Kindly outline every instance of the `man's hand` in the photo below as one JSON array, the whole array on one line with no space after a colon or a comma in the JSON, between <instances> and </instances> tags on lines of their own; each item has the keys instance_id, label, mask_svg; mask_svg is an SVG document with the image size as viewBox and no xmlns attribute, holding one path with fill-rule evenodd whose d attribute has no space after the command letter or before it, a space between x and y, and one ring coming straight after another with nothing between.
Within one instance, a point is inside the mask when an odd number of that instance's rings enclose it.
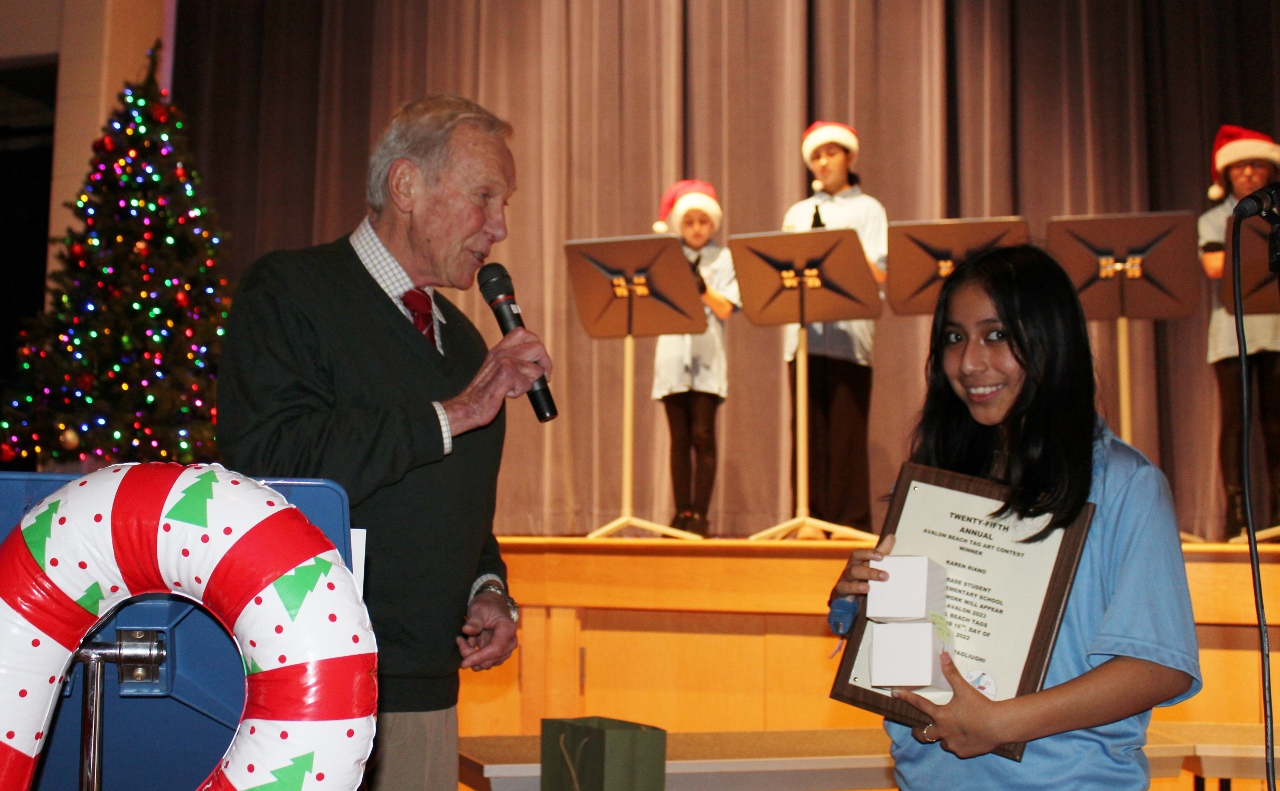
<instances>
[{"instance_id":1,"label":"man's hand","mask_svg":"<svg viewBox=\"0 0 1280 791\"><path fill-rule=\"evenodd\" d=\"M463 660L460 667L476 670L486 670L499 665L508 659L517 646L516 623L512 619L505 599L494 591L485 591L476 596L468 609L467 619L461 630L463 635L456 639Z\"/></svg>"},{"instance_id":2,"label":"man's hand","mask_svg":"<svg viewBox=\"0 0 1280 791\"><path fill-rule=\"evenodd\" d=\"M536 335L524 328L517 328L506 336L489 351L479 371L463 392L442 404L448 417L451 433L455 436L490 423L496 416L506 398L515 398L526 393L537 379L544 376L550 379L552 364L545 348Z\"/></svg>"}]
</instances>

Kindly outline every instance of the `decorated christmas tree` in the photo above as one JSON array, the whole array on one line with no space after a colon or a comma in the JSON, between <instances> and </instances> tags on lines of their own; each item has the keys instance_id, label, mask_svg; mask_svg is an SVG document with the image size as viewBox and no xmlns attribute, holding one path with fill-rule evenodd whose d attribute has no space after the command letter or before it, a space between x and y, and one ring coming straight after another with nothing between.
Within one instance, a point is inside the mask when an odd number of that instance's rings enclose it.
<instances>
[{"instance_id":1,"label":"decorated christmas tree","mask_svg":"<svg viewBox=\"0 0 1280 791\"><path fill-rule=\"evenodd\" d=\"M94 144L88 177L69 207L83 224L82 230L68 229L58 256L62 267L48 278L49 311L33 321L21 335L18 354L19 386L0 400L0 461L33 456L43 462L88 461L209 461L218 457L214 441L216 364L229 306L227 282L220 274L219 235L214 214L198 194L200 182L188 151L183 117L157 83L158 41L141 84L126 83L119 104Z\"/></svg>"}]
</instances>

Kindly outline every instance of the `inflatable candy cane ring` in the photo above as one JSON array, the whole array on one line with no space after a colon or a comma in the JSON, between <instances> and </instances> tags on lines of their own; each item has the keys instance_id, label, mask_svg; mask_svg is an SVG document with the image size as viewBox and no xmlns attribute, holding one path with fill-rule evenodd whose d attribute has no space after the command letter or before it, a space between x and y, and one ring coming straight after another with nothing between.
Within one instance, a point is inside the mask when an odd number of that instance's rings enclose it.
<instances>
[{"instance_id":1,"label":"inflatable candy cane ring","mask_svg":"<svg viewBox=\"0 0 1280 791\"><path fill-rule=\"evenodd\" d=\"M260 787L336 791L353 791L360 783L375 731L377 653L368 613L338 552L319 530L275 491L217 465L144 464L111 466L71 482L34 507L0 545L0 791L28 791L60 688L79 643L106 616L131 597L151 593L174 593L202 604L235 636L246 666L246 699L240 725L224 757L199 791L238 791Z\"/></svg>"}]
</instances>

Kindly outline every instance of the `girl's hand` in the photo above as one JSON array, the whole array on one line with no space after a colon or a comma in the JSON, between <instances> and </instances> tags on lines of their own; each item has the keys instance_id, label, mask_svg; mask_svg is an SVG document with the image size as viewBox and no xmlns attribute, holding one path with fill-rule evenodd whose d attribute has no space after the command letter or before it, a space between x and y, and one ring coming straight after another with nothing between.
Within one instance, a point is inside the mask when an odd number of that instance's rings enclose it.
<instances>
[{"instance_id":1,"label":"girl's hand","mask_svg":"<svg viewBox=\"0 0 1280 791\"><path fill-rule=\"evenodd\" d=\"M888 579L887 572L872 569L869 565L870 560L881 560L892 551L895 539L892 534L883 538L875 549L861 548L853 551L844 571L832 591L830 599L843 596L865 595L869 590L869 580L883 581Z\"/></svg>"},{"instance_id":2,"label":"girl's hand","mask_svg":"<svg viewBox=\"0 0 1280 791\"><path fill-rule=\"evenodd\" d=\"M968 683L955 666L947 652L941 654L941 670L954 691L950 703L940 706L910 691L896 690L893 696L916 707L933 721L929 726L913 729L913 736L921 743L941 743L942 748L964 759L988 753L1010 740L1001 735L1000 703L992 701Z\"/></svg>"}]
</instances>

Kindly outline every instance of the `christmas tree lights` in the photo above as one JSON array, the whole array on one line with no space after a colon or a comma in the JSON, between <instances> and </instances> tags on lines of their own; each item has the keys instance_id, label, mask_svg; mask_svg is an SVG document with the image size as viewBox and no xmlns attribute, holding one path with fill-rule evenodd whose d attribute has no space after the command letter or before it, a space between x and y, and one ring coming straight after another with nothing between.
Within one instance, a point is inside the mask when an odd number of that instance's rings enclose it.
<instances>
[{"instance_id":1,"label":"christmas tree lights","mask_svg":"<svg viewBox=\"0 0 1280 791\"><path fill-rule=\"evenodd\" d=\"M126 83L118 106L93 144L89 175L73 202L66 204L85 227L68 230L58 255L63 267L49 276L49 309L22 332L17 358L19 386L0 400L0 462L33 455L41 461L212 461L218 457L214 439L216 366L230 302L227 281L220 274L220 236L213 211L196 196L200 185L187 145L183 117L156 82L159 41L149 53L149 72L140 84Z\"/></svg>"}]
</instances>

